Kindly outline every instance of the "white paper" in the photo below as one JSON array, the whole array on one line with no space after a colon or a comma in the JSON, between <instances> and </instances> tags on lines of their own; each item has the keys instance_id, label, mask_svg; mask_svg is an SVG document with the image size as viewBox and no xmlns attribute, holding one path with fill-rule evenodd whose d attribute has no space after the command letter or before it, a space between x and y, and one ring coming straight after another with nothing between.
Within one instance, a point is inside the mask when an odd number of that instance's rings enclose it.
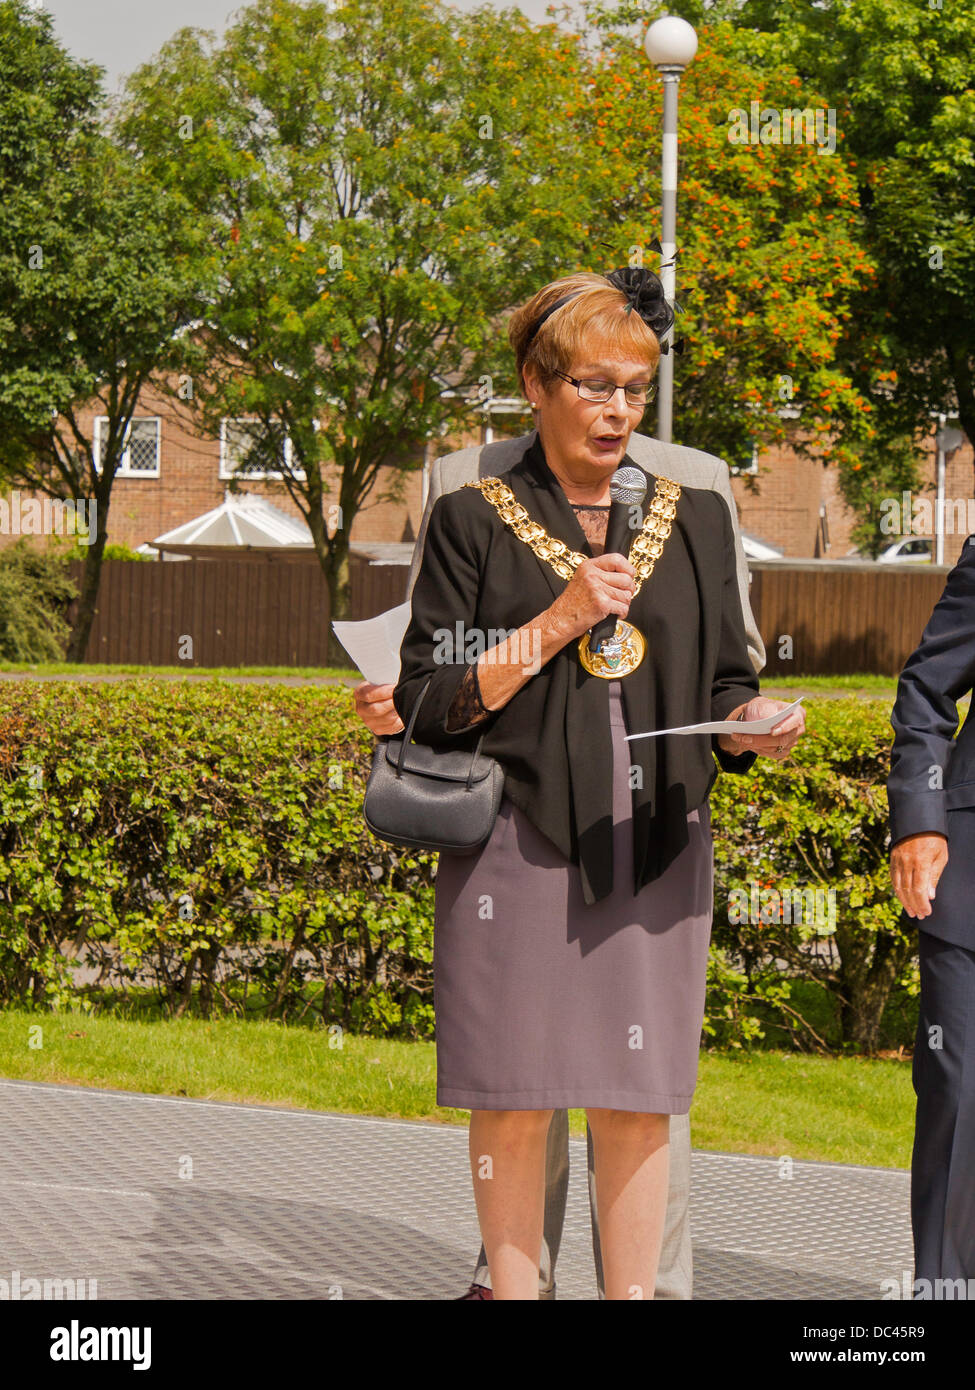
<instances>
[{"instance_id":1,"label":"white paper","mask_svg":"<svg viewBox=\"0 0 975 1390\"><path fill-rule=\"evenodd\" d=\"M801 703L804 697L800 696L797 700L771 715L757 720L745 721L732 720L716 721L649 732L626 735L627 740L671 734L708 733L738 733L755 734L768 733L781 724Z\"/></svg>"},{"instance_id":2,"label":"white paper","mask_svg":"<svg viewBox=\"0 0 975 1390\"><path fill-rule=\"evenodd\" d=\"M356 622L334 621L332 626L337 638L366 680L377 685L394 684L398 682L400 667L400 650L411 615L412 602L408 601L371 619Z\"/></svg>"}]
</instances>

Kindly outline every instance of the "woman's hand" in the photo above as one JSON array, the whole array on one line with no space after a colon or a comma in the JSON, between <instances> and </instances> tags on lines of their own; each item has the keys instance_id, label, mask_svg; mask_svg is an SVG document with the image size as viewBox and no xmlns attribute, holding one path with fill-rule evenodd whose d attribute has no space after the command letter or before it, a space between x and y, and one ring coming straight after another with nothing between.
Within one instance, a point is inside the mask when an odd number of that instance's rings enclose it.
<instances>
[{"instance_id":1,"label":"woman's hand","mask_svg":"<svg viewBox=\"0 0 975 1390\"><path fill-rule=\"evenodd\" d=\"M737 755L749 751L770 757L777 761L785 761L795 744L805 731L805 715L803 707L799 706L779 725L766 734L720 734L718 740L719 746L730 754ZM728 717L736 718L743 713L745 721L765 718L779 710L787 707L788 703L758 695Z\"/></svg>"},{"instance_id":2,"label":"woman's hand","mask_svg":"<svg viewBox=\"0 0 975 1390\"><path fill-rule=\"evenodd\" d=\"M634 567L622 554L606 553L597 557L587 558L579 564L567 586L545 613L550 626L564 636L564 642L580 636L609 614L625 618L632 598L636 575Z\"/></svg>"},{"instance_id":3,"label":"woman's hand","mask_svg":"<svg viewBox=\"0 0 975 1390\"><path fill-rule=\"evenodd\" d=\"M364 681L354 687L355 710L358 716L375 735L395 734L404 729L404 725L395 708L392 697L395 686L391 684L379 685Z\"/></svg>"}]
</instances>

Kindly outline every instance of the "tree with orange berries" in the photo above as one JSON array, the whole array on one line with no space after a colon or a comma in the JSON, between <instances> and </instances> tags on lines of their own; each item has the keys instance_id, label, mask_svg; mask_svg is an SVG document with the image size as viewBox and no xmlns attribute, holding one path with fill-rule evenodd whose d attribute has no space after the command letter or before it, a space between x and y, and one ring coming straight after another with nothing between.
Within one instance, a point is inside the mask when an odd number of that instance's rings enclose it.
<instances>
[{"instance_id":1,"label":"tree with orange berries","mask_svg":"<svg viewBox=\"0 0 975 1390\"><path fill-rule=\"evenodd\" d=\"M698 53L682 78L680 93L677 298L683 310L674 333L685 340L675 371L674 438L743 466L750 463L754 449L785 441L822 459L851 458L872 434L874 406L838 352L860 297L878 273L863 243L856 176L842 144L832 154L815 144L752 139L751 110L816 108L823 97L774 52L762 63L743 60L734 28L726 23L710 23L700 28ZM587 5L586 20L598 38L599 52L590 86L590 113L604 157L606 187L604 227L619 257L639 258L656 268L651 243L659 231L662 96L659 79L641 47L647 19L642 5Z\"/></svg>"}]
</instances>

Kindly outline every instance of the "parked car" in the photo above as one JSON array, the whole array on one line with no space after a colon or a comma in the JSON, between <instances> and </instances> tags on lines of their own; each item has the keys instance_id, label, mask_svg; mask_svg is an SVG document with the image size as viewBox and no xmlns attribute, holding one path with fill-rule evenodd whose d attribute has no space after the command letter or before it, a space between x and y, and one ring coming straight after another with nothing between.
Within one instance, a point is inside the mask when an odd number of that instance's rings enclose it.
<instances>
[{"instance_id":1,"label":"parked car","mask_svg":"<svg viewBox=\"0 0 975 1390\"><path fill-rule=\"evenodd\" d=\"M933 556L933 539L908 535L894 542L883 550L878 557L878 563L897 563L908 562L931 563Z\"/></svg>"},{"instance_id":2,"label":"parked car","mask_svg":"<svg viewBox=\"0 0 975 1390\"><path fill-rule=\"evenodd\" d=\"M877 563L930 563L933 558L934 548L932 538L905 536L891 543L882 550L877 558ZM864 558L860 549L854 549L849 552L850 558Z\"/></svg>"}]
</instances>

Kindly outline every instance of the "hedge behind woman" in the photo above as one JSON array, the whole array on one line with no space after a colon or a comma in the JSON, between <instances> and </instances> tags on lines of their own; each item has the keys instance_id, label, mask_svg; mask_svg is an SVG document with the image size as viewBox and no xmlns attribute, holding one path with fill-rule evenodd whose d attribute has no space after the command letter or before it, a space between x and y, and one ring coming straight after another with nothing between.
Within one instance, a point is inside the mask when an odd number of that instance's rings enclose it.
<instances>
[{"instance_id":1,"label":"hedge behind woman","mask_svg":"<svg viewBox=\"0 0 975 1390\"><path fill-rule=\"evenodd\" d=\"M471 1109L470 1153L477 1208L495 1299L537 1299L547 1131L553 1108L585 1107L592 1134L606 1298L652 1298L666 1200L668 1115L688 1113L695 1088L713 896L708 796L718 768L745 773L759 754L784 759L805 727L799 710L768 736L669 736L625 742L625 733L774 713L783 703L760 697L743 630L730 517L719 495L647 475L646 518L638 517L628 555L602 553L612 473L625 462L628 437L641 419L672 313L652 272L623 270L566 294L558 281L541 290L509 321L509 337L539 434L505 478L512 499L485 480L439 498L432 510L393 700L404 723L429 677L413 737L436 747L473 748L479 735L505 772L504 798L490 839L473 855L441 853L436 883L434 966L439 1104ZM602 661L579 642L593 625L610 613L632 625L618 651ZM535 527L520 526L518 503Z\"/></svg>"}]
</instances>

